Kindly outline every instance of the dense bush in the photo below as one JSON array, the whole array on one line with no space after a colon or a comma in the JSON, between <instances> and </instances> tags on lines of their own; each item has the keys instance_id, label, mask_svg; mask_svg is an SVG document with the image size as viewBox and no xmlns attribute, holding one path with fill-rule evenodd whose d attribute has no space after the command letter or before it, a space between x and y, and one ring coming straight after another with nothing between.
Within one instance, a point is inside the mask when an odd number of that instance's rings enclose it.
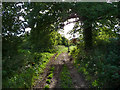
<instances>
[{"instance_id":1,"label":"dense bush","mask_svg":"<svg viewBox=\"0 0 120 90\"><path fill-rule=\"evenodd\" d=\"M20 49L18 50L18 54L14 55L13 57L7 58L7 57L3 59L3 68L2 72L3 78L2 85L3 83L3 88L29 88L34 85L34 80L36 80L43 71L49 61L51 56L53 56L57 51L60 54L61 53L65 51L66 51L66 47L64 46L56 46L56 49L55 47L56 52L52 53L48 52L41 52L43 53L37 52L32 52L28 49L24 50L25 49ZM51 74L50 73L49 78L52 78L53 75ZM53 67L49 70L54 71L54 67Z\"/></svg>"},{"instance_id":2,"label":"dense bush","mask_svg":"<svg viewBox=\"0 0 120 90\"><path fill-rule=\"evenodd\" d=\"M71 52L71 53L76 60L75 61L75 65L78 69L78 71L80 71L81 73L81 71L85 74L87 79L91 81L91 85L95 87L115 87L119 86L120 80L120 60L119 62L120 57L119 52L120 52L120 48L117 44L117 40L116 40L112 39L114 40L109 40L109 42L101 41L97 41L102 43L99 44L98 42L97 44L94 48L93 50L89 51L84 51L82 47L79 46Z\"/></svg>"},{"instance_id":3,"label":"dense bush","mask_svg":"<svg viewBox=\"0 0 120 90\"><path fill-rule=\"evenodd\" d=\"M9 61L10 62L6 61L3 60L3 72L2 70L3 74L2 72L3 76L3 88L30 88L33 84L34 86L34 80L38 78L39 74L43 72L43 70L46 66L46 65L49 61L51 56L55 55L53 54L55 53L51 53L43 52L45 53L40 53L34 52L36 53L31 53L30 51L24 50L19 50L19 53L22 53L17 55L17 56L12 57ZM7 67L6 65L7 62ZM7 58L6 60L8 60Z\"/></svg>"}]
</instances>

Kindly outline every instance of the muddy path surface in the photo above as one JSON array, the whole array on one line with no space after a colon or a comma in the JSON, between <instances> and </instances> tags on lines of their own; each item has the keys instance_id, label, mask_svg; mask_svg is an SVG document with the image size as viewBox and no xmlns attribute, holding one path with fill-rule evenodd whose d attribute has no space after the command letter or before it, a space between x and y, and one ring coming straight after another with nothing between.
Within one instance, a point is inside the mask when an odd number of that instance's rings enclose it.
<instances>
[{"instance_id":1,"label":"muddy path surface","mask_svg":"<svg viewBox=\"0 0 120 90\"><path fill-rule=\"evenodd\" d=\"M40 80L39 78L36 82L36 85L32 88L44 88L46 84L46 80L48 75L50 72L50 67L54 66L55 68L54 73L53 71L53 76L51 80L51 83L49 84L49 88L61 88L60 85L60 74L62 70L63 65L66 64L69 70L71 78L72 78L72 83L73 81L74 88L87 88L88 86L87 81L86 83L85 79L82 74L78 73L76 68L74 67L73 62L74 61L70 56L69 57L67 52L66 51L65 53L61 53L56 59L55 61L55 57L57 54L55 55L51 58L49 63L48 63L46 68L45 69L43 74L41 75L40 76Z\"/></svg>"}]
</instances>

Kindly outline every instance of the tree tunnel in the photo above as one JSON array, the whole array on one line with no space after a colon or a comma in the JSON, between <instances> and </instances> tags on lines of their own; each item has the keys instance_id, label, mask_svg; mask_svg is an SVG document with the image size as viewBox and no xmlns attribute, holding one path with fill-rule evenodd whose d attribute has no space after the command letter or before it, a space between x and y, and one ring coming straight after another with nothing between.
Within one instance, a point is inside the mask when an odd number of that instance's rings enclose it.
<instances>
[{"instance_id":1,"label":"tree tunnel","mask_svg":"<svg viewBox=\"0 0 120 90\"><path fill-rule=\"evenodd\" d=\"M85 46L86 49L91 49L92 47L93 41L92 37L93 35L93 31L97 30L96 27L100 25L96 24L99 23L104 25L108 24L110 25L113 23L108 23L108 19L111 22L117 22L118 10L117 3L97 3L93 3L83 2L85 3L77 2L78 3L72 2L67 2L69 3L61 2L51 2L47 3L39 2L29 2L31 3L26 3L20 5L22 6L18 6L16 5L13 9L11 6L11 10L13 11L13 15L14 17L14 13L18 13L22 16L24 17L25 21L21 21L23 27L23 23L25 28L25 23L28 23L28 27L30 27L31 28L30 37L31 44L35 44L33 46L37 47L38 45L38 48L41 47L40 41L41 43L43 38L45 41L46 39L45 44L41 45L43 46L48 45L52 45L54 41L55 40L49 40L53 33L52 32L64 27L64 22L72 18L76 18L76 20L72 22L68 22L66 25L70 23L76 22L77 23L81 22L81 25L76 26L82 28L77 31L83 30L83 34ZM18 24L18 27L12 27L15 28L13 32L23 32L18 29L20 27ZM16 11L14 9L18 8L19 7L20 7L20 10ZM3 27L3 33L6 32L6 31ZM13 20L17 22L17 19L13 19ZM7 15L4 15L5 18L7 18ZM46 44L47 42L48 40L50 43ZM3 10L6 9L4 6ZM4 21L3 19L3 23L5 23ZM5 36L4 34L3 36ZM5 7L5 4L4 5ZM9 8L8 9L9 11ZM12 16L12 13L11 14Z\"/></svg>"},{"instance_id":2,"label":"tree tunnel","mask_svg":"<svg viewBox=\"0 0 120 90\"><path fill-rule=\"evenodd\" d=\"M116 12L117 15L116 6L115 8L114 4L100 3L67 3L47 3L49 4L43 3L30 3L35 7L31 7L34 8L29 15L32 17L27 19L29 19L29 24L33 31L36 31L31 33L31 34L35 33L37 30L37 33L41 32L38 30L40 29L47 32L47 33L52 31L54 30L58 30L59 28L63 28L65 26L64 23L67 20L73 18L77 18L77 20L75 21L74 22L81 22L83 24L80 26L83 30L83 34L85 46L85 49L91 49L92 47L93 40L92 37L93 36L92 33L96 26L98 26L97 24L98 22L103 24L107 22L108 19L112 21L113 20L115 19L116 15L112 11ZM34 24L37 23L36 29L34 28ZM37 8L37 6L44 7L41 9L42 8ZM72 22L68 22L67 24L72 23L74 23ZM108 8L103 8L106 7ZM33 34L32 36L34 36ZM96 8L97 7L99 8ZM114 17L111 17L112 16ZM49 29L51 30L48 30Z\"/></svg>"}]
</instances>

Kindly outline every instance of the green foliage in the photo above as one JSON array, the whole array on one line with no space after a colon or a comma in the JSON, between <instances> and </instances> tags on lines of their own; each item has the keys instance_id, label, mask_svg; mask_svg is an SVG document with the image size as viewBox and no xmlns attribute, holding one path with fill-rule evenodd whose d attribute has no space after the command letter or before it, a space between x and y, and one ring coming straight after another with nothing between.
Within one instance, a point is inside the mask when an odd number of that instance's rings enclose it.
<instances>
[{"instance_id":1,"label":"green foliage","mask_svg":"<svg viewBox=\"0 0 120 90\"><path fill-rule=\"evenodd\" d=\"M53 73L52 73L48 75L48 79L52 79L53 75Z\"/></svg>"},{"instance_id":2,"label":"green foliage","mask_svg":"<svg viewBox=\"0 0 120 90\"><path fill-rule=\"evenodd\" d=\"M55 58L55 61L57 57L62 53L67 51L67 47L66 47L62 45L57 45L59 46L55 46L55 48L58 54L57 55Z\"/></svg>"},{"instance_id":3,"label":"green foliage","mask_svg":"<svg viewBox=\"0 0 120 90\"><path fill-rule=\"evenodd\" d=\"M76 47L77 46L71 46L69 47L70 53L68 55L70 56L72 52Z\"/></svg>"},{"instance_id":4,"label":"green foliage","mask_svg":"<svg viewBox=\"0 0 120 90\"><path fill-rule=\"evenodd\" d=\"M48 87L51 82L52 76L53 78L53 74L55 67L53 65L50 69L50 73L47 77L46 82L47 84L43 87L46 88L50 88Z\"/></svg>"},{"instance_id":5,"label":"green foliage","mask_svg":"<svg viewBox=\"0 0 120 90\"><path fill-rule=\"evenodd\" d=\"M19 44L21 43L21 39L19 37L10 35L9 36L5 36L1 39L3 40L2 44L4 47L2 49L3 53L2 54L3 58L6 57L10 57L18 53L17 51L18 49Z\"/></svg>"},{"instance_id":6,"label":"green foliage","mask_svg":"<svg viewBox=\"0 0 120 90\"><path fill-rule=\"evenodd\" d=\"M19 48L27 50L30 50L31 52L31 45L29 41L30 40L30 36L28 34L27 36L27 32L24 36L21 36L22 42L19 46Z\"/></svg>"},{"instance_id":7,"label":"green foliage","mask_svg":"<svg viewBox=\"0 0 120 90\"><path fill-rule=\"evenodd\" d=\"M50 78L49 80L48 78L46 81L47 84L50 84L51 82Z\"/></svg>"},{"instance_id":8,"label":"green foliage","mask_svg":"<svg viewBox=\"0 0 120 90\"><path fill-rule=\"evenodd\" d=\"M67 49L68 48L63 45L57 45L59 46L55 46L55 48L57 51L58 52L62 53L63 52L67 50Z\"/></svg>"},{"instance_id":9,"label":"green foliage","mask_svg":"<svg viewBox=\"0 0 120 90\"><path fill-rule=\"evenodd\" d=\"M76 58L78 54L79 50L76 50L79 48L75 47L70 53L70 56L71 54L73 58Z\"/></svg>"},{"instance_id":10,"label":"green foliage","mask_svg":"<svg viewBox=\"0 0 120 90\"><path fill-rule=\"evenodd\" d=\"M65 64L60 75L60 87L63 88L73 88L74 86L72 82L72 77L71 79L70 72L68 70L67 66Z\"/></svg>"},{"instance_id":11,"label":"green foliage","mask_svg":"<svg viewBox=\"0 0 120 90\"><path fill-rule=\"evenodd\" d=\"M14 61L8 62L9 64L9 70L8 67L4 66L3 73L4 78L3 81L3 87L8 88L30 88L33 84L34 86L34 80L38 78L40 73L42 73L44 68L46 67L46 65L49 61L50 57L54 55L55 54L49 53L36 53L38 52L34 53L34 54L29 51L21 50L18 51L22 53L21 57L20 55L17 56L19 59L18 59L15 57L14 59L10 59L12 60L16 59L18 60L14 60L17 62L15 63L12 62ZM20 58L21 62L21 64L19 60ZM7 61L3 62L6 63L6 62ZM22 63L23 60L24 63ZM25 56L24 58L22 57ZM9 72L9 77L8 75ZM20 67L21 66L23 67ZM19 83L21 84L18 84Z\"/></svg>"},{"instance_id":12,"label":"green foliage","mask_svg":"<svg viewBox=\"0 0 120 90\"><path fill-rule=\"evenodd\" d=\"M120 81L119 70L120 70L119 63L119 57L120 59L119 52L119 46L117 46L117 42L114 38L114 40L107 42L101 42L102 47L97 46L92 50L87 52L82 49L82 47L76 48L78 49L74 49L72 53L71 53L75 59L75 65L79 72L83 72L86 77L86 79L90 81L92 86L95 87L115 87L119 86Z\"/></svg>"},{"instance_id":13,"label":"green foliage","mask_svg":"<svg viewBox=\"0 0 120 90\"><path fill-rule=\"evenodd\" d=\"M52 79L54 70L55 70L55 67L53 65L50 69L50 73L47 77L48 79Z\"/></svg>"},{"instance_id":14,"label":"green foliage","mask_svg":"<svg viewBox=\"0 0 120 90\"><path fill-rule=\"evenodd\" d=\"M120 22L117 18L117 4L115 3L110 4L106 3L63 3L59 2L45 3L40 2L32 3L34 2L29 3L17 2L12 3L8 2L2 3L2 42L3 46L2 50L3 62L2 60L3 66L3 87L10 87L15 88L20 87L25 87L29 88L30 86L34 84L34 79L38 77L45 67L48 62L49 62L49 58L53 55L51 52L58 52L58 56L62 52L67 51L67 48L63 46L57 48L56 50L55 46L59 45L63 45L67 46L67 39L61 35L56 31L64 27L63 22L71 18L76 18L74 13L78 16L82 23L83 23L81 27L83 31L87 31L87 34L83 33L84 39L84 43L80 46L92 44L92 40L96 40L94 43L97 48L101 46L102 50L100 48L90 51L93 53L83 51L83 46L81 49L79 46L72 51L71 53L75 59L80 61L76 61L76 63L80 63L82 67L80 71L83 71L87 75L91 74L95 76L95 80L93 82L93 86L104 86L102 85L111 86L117 86L117 83L120 83L120 78L118 74L119 68L119 48L114 40L110 41L109 38L116 38L118 30L114 30L113 33L114 26ZM19 35L24 33L26 27L30 27L31 29L30 35L25 34L19 37ZM23 21L18 18L22 16L25 20ZM72 83L67 80L66 83ZM110 81L112 83L106 83ZM63 87L66 84L64 82ZM95 39L95 34L97 36ZM76 67L79 68L79 65ZM77 30L80 31L82 30ZM64 81L64 77L63 80Z\"/></svg>"},{"instance_id":15,"label":"green foliage","mask_svg":"<svg viewBox=\"0 0 120 90\"><path fill-rule=\"evenodd\" d=\"M62 37L62 45L67 46L68 44L67 45L68 40L64 37Z\"/></svg>"},{"instance_id":16,"label":"green foliage","mask_svg":"<svg viewBox=\"0 0 120 90\"><path fill-rule=\"evenodd\" d=\"M84 32L88 29L89 33L82 33L85 35L84 36L85 45L89 45L92 44L92 28L93 30L99 25L97 24L98 22L104 26L105 25L111 27L111 31L113 29L114 25L118 24L118 20L116 18L117 13L118 15L116 3L109 4L107 3L92 3L92 6L91 3L62 3L58 2L46 3L37 3L39 2L33 3L34 2L28 3L15 3L3 3L3 35L6 36L6 34L10 34L11 36L14 32L15 37L18 33L21 34L24 32L24 29L27 24L31 29L30 38L29 43L30 41L30 48L34 49L32 50L41 52L46 51L52 52L55 50L52 50L54 45L62 44L66 46L67 46L67 39L64 39L66 38L60 36L56 31L63 27L65 25L62 25L64 21L65 21L68 19L77 17L73 14L75 13L80 19L82 23L84 23L82 27ZM18 19L17 15L19 12L19 18L20 16L24 17L25 20L23 21ZM4 46L8 45L6 41L5 43ZM7 20L10 21L12 21L12 23L7 22ZM29 45L27 42L26 44ZM19 4L20 4L22 5L20 6ZM23 8L24 10L24 11L22 10ZM23 45L24 47L25 45L25 44ZM37 8L40 7L42 8ZM110 30L105 30L108 31ZM18 45L13 45L16 46ZM12 49L13 51L13 46Z\"/></svg>"},{"instance_id":17,"label":"green foliage","mask_svg":"<svg viewBox=\"0 0 120 90\"><path fill-rule=\"evenodd\" d=\"M98 87L98 82L95 80L96 81L92 82L92 86L96 87L97 85Z\"/></svg>"},{"instance_id":18,"label":"green foliage","mask_svg":"<svg viewBox=\"0 0 120 90\"><path fill-rule=\"evenodd\" d=\"M3 4L2 2L2 46L5 46L3 47L2 48L2 52L3 52L2 54L3 58L6 57L10 56L10 57L16 54L17 54L17 50L19 46L20 43L21 45L21 38L16 35L21 34L19 33L24 32L23 27L21 27L21 24L23 24L21 20L19 20L18 16L18 12L19 12L19 16L25 15L23 14L25 13L19 11L24 7L21 5L21 7L16 5L18 4L16 3L8 3L4 2ZM20 3L22 4L24 3Z\"/></svg>"},{"instance_id":19,"label":"green foliage","mask_svg":"<svg viewBox=\"0 0 120 90\"><path fill-rule=\"evenodd\" d=\"M46 31L48 30L42 31L37 30L33 32L31 31L30 41L32 46L33 51L46 52L55 52L54 46L62 44L62 39L60 34L56 31ZM36 34L37 34L39 33L39 34L37 37Z\"/></svg>"},{"instance_id":20,"label":"green foliage","mask_svg":"<svg viewBox=\"0 0 120 90\"><path fill-rule=\"evenodd\" d=\"M31 53L29 51L21 50L18 52L22 52L17 55L11 58L10 57L8 61L7 57L6 59L3 59L3 66L4 64L3 69L3 78L4 76L3 81L3 87L9 88L10 87L14 87L12 88L17 87L24 87L28 86L26 87L30 86L31 82L32 83L30 78L29 80L29 77L32 78L33 70L31 69L31 65L27 62L32 62L33 58L31 55ZM19 82L22 84L17 84ZM8 66L5 65L8 64ZM25 83L27 84L24 84Z\"/></svg>"},{"instance_id":21,"label":"green foliage","mask_svg":"<svg viewBox=\"0 0 120 90\"><path fill-rule=\"evenodd\" d=\"M49 85L45 85L44 89L45 88L49 88Z\"/></svg>"},{"instance_id":22,"label":"green foliage","mask_svg":"<svg viewBox=\"0 0 120 90\"><path fill-rule=\"evenodd\" d=\"M53 67L50 68L50 71L54 71L55 69L54 65Z\"/></svg>"},{"instance_id":23,"label":"green foliage","mask_svg":"<svg viewBox=\"0 0 120 90\"><path fill-rule=\"evenodd\" d=\"M2 62L3 66L3 71L7 73L5 75L3 72L3 76L6 76L9 77L14 73L18 70L19 70L20 67L25 66L28 62L32 61L33 57L32 57L30 52L29 51L21 50L22 53L20 53L14 56L10 57L3 58ZM7 64L7 65L6 66L6 64ZM8 75L9 73L9 76ZM4 77L4 78L5 78L6 77Z\"/></svg>"},{"instance_id":24,"label":"green foliage","mask_svg":"<svg viewBox=\"0 0 120 90\"><path fill-rule=\"evenodd\" d=\"M103 2L105 3L95 3L97 2L92 3L92 4L88 2L84 3L61 3L57 2L59 3L48 3L50 4L42 3L30 3L28 10L30 12L26 18L28 21L33 32L32 33L33 35L31 36L36 37L42 36L40 37L42 38L37 38L36 45L38 41L43 38L43 35L47 35L45 34L46 32L48 33L54 30L59 30L59 28L63 28L64 25L63 24L65 20L72 18L76 18L78 16L82 23L84 23L81 27L83 28L83 32L85 44L85 46L89 47L92 46L92 31L98 26L100 25L96 24L99 22L101 24L106 25L110 27L111 27L111 31L113 28L115 24L116 26L116 21L118 22L117 18L116 20L116 15L118 14L116 5L118 4L114 3L110 4ZM64 37L62 43L64 43L64 45L67 45L65 39L64 41ZM42 8L37 8L37 7L41 7ZM34 27L35 25L36 23L36 27ZM37 34L33 34L34 32ZM35 40L34 38L31 39ZM27 18L30 17L32 18ZM109 20L109 24L108 22ZM81 31L80 29L79 31ZM42 34L43 32L44 34ZM45 13L42 13L43 12ZM78 26L79 28L79 25ZM39 44L38 45L39 47ZM87 46L88 45L90 46Z\"/></svg>"}]
</instances>

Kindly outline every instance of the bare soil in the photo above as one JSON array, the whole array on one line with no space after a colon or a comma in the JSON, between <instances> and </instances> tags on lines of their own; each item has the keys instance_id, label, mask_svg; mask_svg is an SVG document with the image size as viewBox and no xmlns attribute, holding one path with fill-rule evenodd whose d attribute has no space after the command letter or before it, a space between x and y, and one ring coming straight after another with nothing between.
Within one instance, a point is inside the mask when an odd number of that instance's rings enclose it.
<instances>
[{"instance_id":1,"label":"bare soil","mask_svg":"<svg viewBox=\"0 0 120 90\"><path fill-rule=\"evenodd\" d=\"M49 84L50 88L60 88L60 80L59 76L60 78L60 73L64 64L66 64L68 68L71 75L73 84L74 84L74 88L87 88L88 86L88 84L85 80L85 79L82 74L78 73L76 68L74 67L73 62L75 60L71 59L70 55L69 57L67 52L64 53L61 53L56 59L55 61L55 56L58 54L56 54L51 58L49 63L48 63L46 68L44 69L44 73L40 75L40 78L36 81L36 85L32 88L44 88L44 86L48 84L46 84L47 75L49 75L50 71L50 67L54 66L55 68L54 73L53 71L54 75L53 73L53 78L51 79L51 83Z\"/></svg>"}]
</instances>

